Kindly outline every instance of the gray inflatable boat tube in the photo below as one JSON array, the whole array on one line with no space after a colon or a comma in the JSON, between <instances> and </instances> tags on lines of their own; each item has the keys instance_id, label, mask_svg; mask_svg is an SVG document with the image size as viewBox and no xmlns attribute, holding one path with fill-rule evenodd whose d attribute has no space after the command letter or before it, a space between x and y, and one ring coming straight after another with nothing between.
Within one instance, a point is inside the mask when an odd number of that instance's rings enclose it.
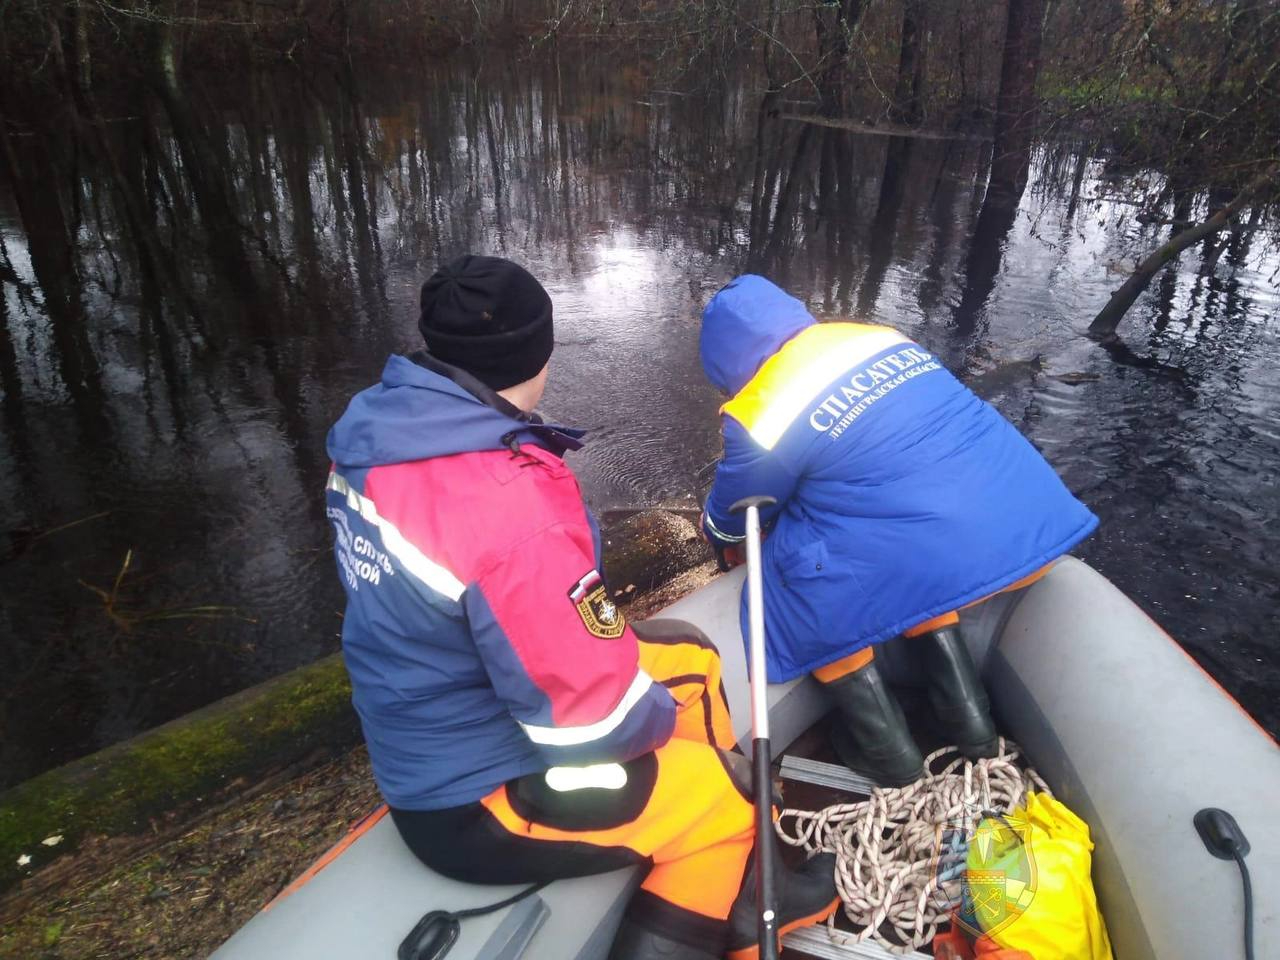
<instances>
[{"instance_id":1,"label":"gray inflatable boat tube","mask_svg":"<svg viewBox=\"0 0 1280 960\"><path fill-rule=\"evenodd\" d=\"M1243 903L1238 868L1207 853L1191 823L1197 809L1220 806L1234 815L1253 847L1247 859L1255 890L1256 957L1280 959L1280 748L1163 631L1109 582L1079 560L1064 558L1046 577L1026 590L998 597L962 614L963 635L982 667L1001 727L1022 746L1058 796L1088 822L1094 837L1094 884L1118 960L1170 960L1243 957ZM375 817L354 831L324 863L247 924L213 955L218 960L344 960L395 957L397 945L423 913L435 909L453 910L496 901L519 888L467 886L426 870L404 847L389 819ZM640 881L635 869L561 882L499 913L467 920L448 960L603 960L628 898ZM717 645L725 662L725 682L739 737L749 739L746 670L738 617L741 569L705 586L661 613L697 624ZM770 688L771 719L775 756L826 711L817 686L808 679ZM917 679L908 651L888 643L881 660L894 679L907 684Z\"/></svg>"}]
</instances>

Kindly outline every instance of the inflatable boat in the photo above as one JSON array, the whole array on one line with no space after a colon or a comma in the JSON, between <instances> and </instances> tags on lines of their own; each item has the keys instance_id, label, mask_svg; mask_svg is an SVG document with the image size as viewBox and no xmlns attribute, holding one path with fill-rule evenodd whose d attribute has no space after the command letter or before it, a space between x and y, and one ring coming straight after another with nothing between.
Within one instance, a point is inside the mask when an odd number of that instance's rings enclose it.
<instances>
[{"instance_id":1,"label":"inflatable boat","mask_svg":"<svg viewBox=\"0 0 1280 960\"><path fill-rule=\"evenodd\" d=\"M1252 847L1246 859L1253 880L1257 958L1280 958L1280 750L1275 742L1151 620L1106 579L1079 560L1064 557L1042 580L1020 592L1002 595L962 613L962 635L982 669L1002 732L1017 742L1059 798L1088 822L1095 844L1092 876L1118 960L1167 960L1244 957L1245 908L1237 864L1212 856L1192 823L1197 811L1212 806L1232 813ZM401 941L425 912L491 904L520 888L467 886L444 878L423 867L402 844L389 817L376 810L215 953L216 960L345 960L395 957ZM558 882L500 911L465 920L448 960L603 960L628 899L640 881L636 869ZM748 685L738 611L743 575L739 569L690 594L660 614L695 623L718 645L738 734L748 749ZM826 708L815 683L808 679L769 688L774 756L821 718ZM807 955L832 958L889 956L873 943L839 947L820 928L801 931L783 944ZM882 660L895 683L912 684L918 678L907 652L887 643Z\"/></svg>"}]
</instances>

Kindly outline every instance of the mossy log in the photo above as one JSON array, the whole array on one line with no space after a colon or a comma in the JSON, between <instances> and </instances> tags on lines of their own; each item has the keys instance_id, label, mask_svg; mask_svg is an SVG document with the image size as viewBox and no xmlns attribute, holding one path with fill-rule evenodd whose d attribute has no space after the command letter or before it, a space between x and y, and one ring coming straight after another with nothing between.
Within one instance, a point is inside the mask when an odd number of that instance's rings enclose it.
<instances>
[{"instance_id":1,"label":"mossy log","mask_svg":"<svg viewBox=\"0 0 1280 960\"><path fill-rule=\"evenodd\" d=\"M151 820L167 811L212 795L239 778L252 778L297 761L321 748L336 751L356 744L359 738L358 724L350 702L350 684L340 656L335 654L219 701L141 735L35 777L0 794L0 892L4 892L40 866L75 848L85 836L131 834L148 828Z\"/></svg>"}]
</instances>

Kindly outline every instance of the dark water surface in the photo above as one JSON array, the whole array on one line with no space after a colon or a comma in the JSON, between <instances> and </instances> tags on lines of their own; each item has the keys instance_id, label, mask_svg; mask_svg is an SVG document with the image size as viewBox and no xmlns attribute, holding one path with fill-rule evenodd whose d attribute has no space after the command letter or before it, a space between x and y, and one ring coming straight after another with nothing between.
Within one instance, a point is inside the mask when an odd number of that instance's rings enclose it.
<instances>
[{"instance_id":1,"label":"dark water surface","mask_svg":"<svg viewBox=\"0 0 1280 960\"><path fill-rule=\"evenodd\" d=\"M1101 162L1058 144L1042 149L1016 216L983 211L984 143L859 135L765 116L751 77L690 96L591 53L529 60L445 61L413 71L273 72L192 76L184 98L164 104L143 90L104 102L104 137L72 147L66 124L11 134L13 176L0 193L0 499L7 507L0 534L0 788L338 648L341 600L321 511L325 431L352 393L375 380L387 352L414 347L417 287L440 259L466 250L510 255L543 279L555 302L558 340L546 413L592 430L592 443L572 460L596 508L633 507L698 495L701 469L717 453L716 397L697 363L698 310L724 281L747 266L768 273L826 317L853 316L897 325L938 353L1034 440L1104 523L1080 553L1138 601L1273 732L1280 729L1280 582L1280 337L1277 250L1265 233L1236 229L1220 249L1190 251L1141 298L1121 331L1131 352L1104 350L1080 334L1122 277L1120 260L1158 243L1164 229L1134 223L1129 205L1091 200L1126 188Z\"/></svg>"}]
</instances>

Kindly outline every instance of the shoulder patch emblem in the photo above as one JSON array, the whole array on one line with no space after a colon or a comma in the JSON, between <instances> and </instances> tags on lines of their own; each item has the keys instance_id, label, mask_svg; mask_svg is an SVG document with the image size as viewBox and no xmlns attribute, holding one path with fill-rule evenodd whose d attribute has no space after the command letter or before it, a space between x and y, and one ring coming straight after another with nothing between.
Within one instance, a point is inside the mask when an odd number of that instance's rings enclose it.
<instances>
[{"instance_id":1,"label":"shoulder patch emblem","mask_svg":"<svg viewBox=\"0 0 1280 960\"><path fill-rule=\"evenodd\" d=\"M622 636L626 626L625 618L622 612L608 597L606 588L599 573L593 569L574 585L568 595L588 632L601 639L615 639Z\"/></svg>"}]
</instances>

